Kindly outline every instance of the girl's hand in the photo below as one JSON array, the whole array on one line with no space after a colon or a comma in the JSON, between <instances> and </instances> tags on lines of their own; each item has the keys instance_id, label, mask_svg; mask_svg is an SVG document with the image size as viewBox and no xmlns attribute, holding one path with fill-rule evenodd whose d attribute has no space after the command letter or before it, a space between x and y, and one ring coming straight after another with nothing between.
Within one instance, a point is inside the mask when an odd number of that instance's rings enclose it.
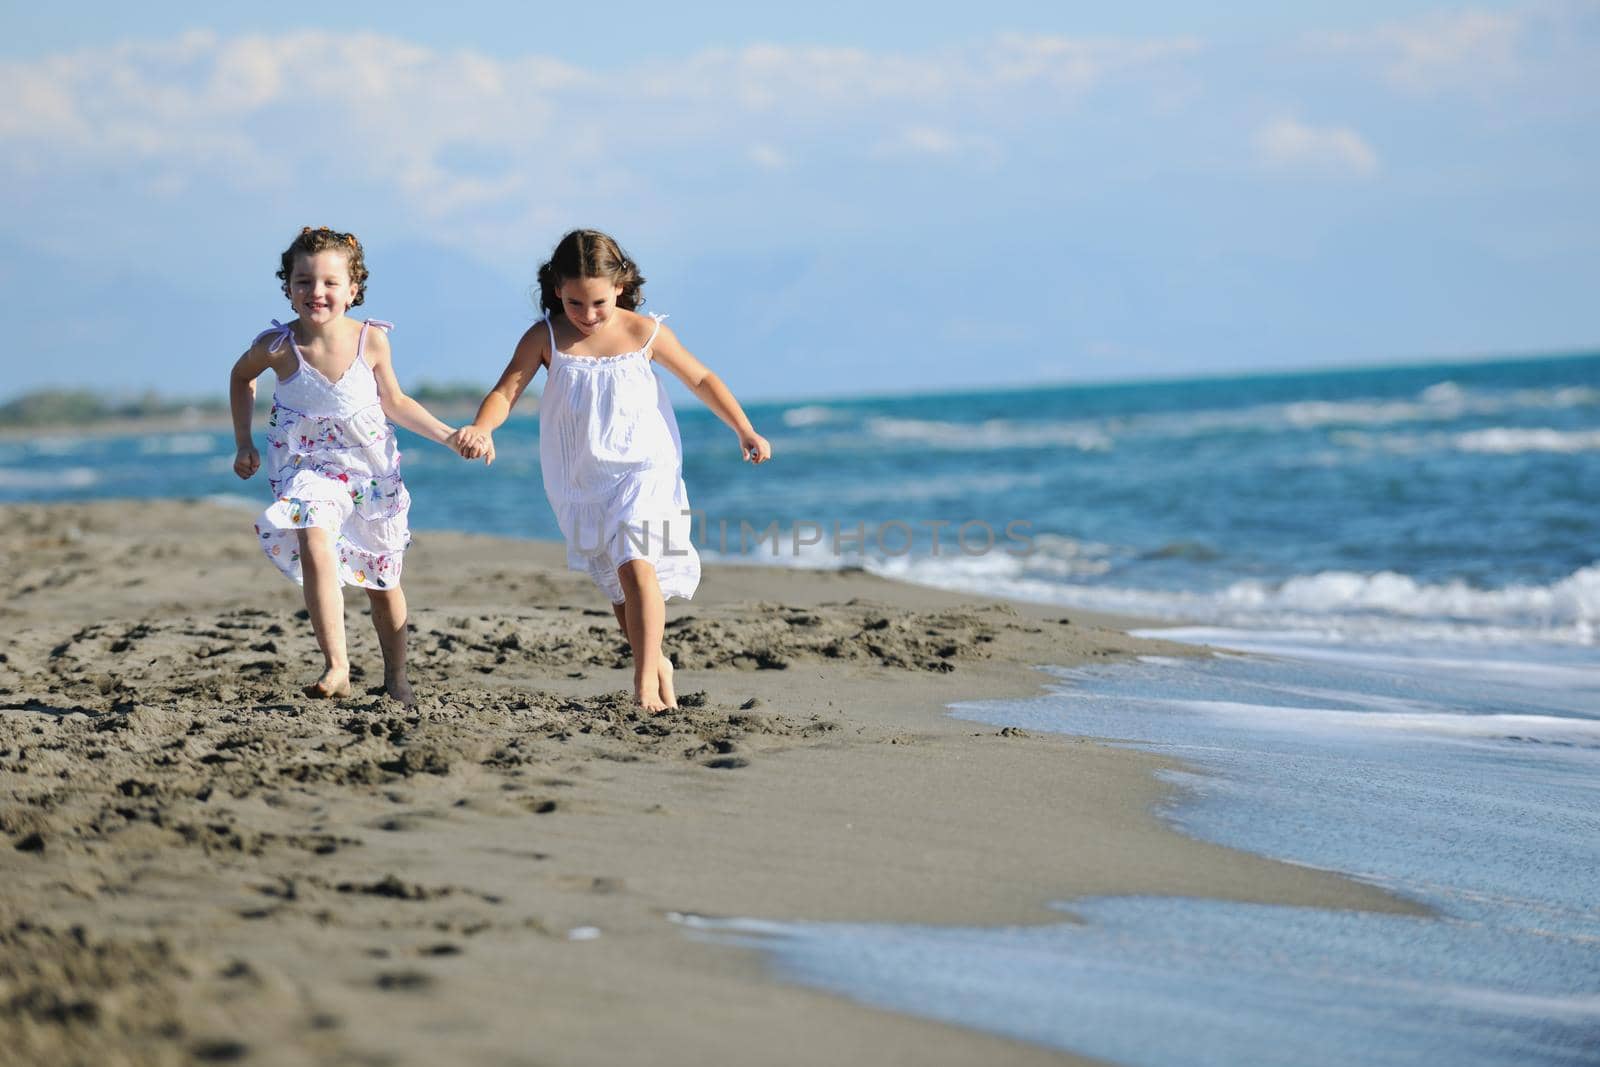
<instances>
[{"instance_id":1,"label":"girl's hand","mask_svg":"<svg viewBox=\"0 0 1600 1067\"><path fill-rule=\"evenodd\" d=\"M758 465L769 460L772 455L772 450L768 441L760 435L752 431L747 434L741 434L741 448L743 457L748 461Z\"/></svg>"},{"instance_id":2,"label":"girl's hand","mask_svg":"<svg viewBox=\"0 0 1600 1067\"><path fill-rule=\"evenodd\" d=\"M483 458L486 465L491 464L496 456L491 434L470 424L459 429L447 439L446 444L456 450L462 457L470 460Z\"/></svg>"},{"instance_id":3,"label":"girl's hand","mask_svg":"<svg viewBox=\"0 0 1600 1067\"><path fill-rule=\"evenodd\" d=\"M243 480L247 480L259 470L260 460L257 450L252 444L238 448L232 470Z\"/></svg>"}]
</instances>

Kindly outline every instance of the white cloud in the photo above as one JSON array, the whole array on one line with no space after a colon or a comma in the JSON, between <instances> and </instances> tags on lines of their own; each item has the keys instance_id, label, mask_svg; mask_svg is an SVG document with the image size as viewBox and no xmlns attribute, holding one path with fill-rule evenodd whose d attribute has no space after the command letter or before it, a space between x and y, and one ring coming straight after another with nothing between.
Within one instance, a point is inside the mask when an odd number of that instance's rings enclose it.
<instances>
[{"instance_id":1,"label":"white cloud","mask_svg":"<svg viewBox=\"0 0 1600 1067\"><path fill-rule=\"evenodd\" d=\"M789 165L789 160L786 154L771 144L763 143L757 143L750 146L747 153L747 158L758 167L765 170L778 171L786 169Z\"/></svg>"},{"instance_id":2,"label":"white cloud","mask_svg":"<svg viewBox=\"0 0 1600 1067\"><path fill-rule=\"evenodd\" d=\"M905 154L923 156L947 156L955 154L963 146L963 139L944 129L928 125L911 125L898 131L880 144L880 152L884 154Z\"/></svg>"},{"instance_id":3,"label":"white cloud","mask_svg":"<svg viewBox=\"0 0 1600 1067\"><path fill-rule=\"evenodd\" d=\"M923 54L875 52L860 48L753 45L737 49L713 49L622 78L632 93L650 101L709 108L723 115L742 113L767 117L828 114L860 115L864 109L921 104L960 105L1024 89L1051 90L1042 97L1051 102L1104 85L1117 77L1152 72L1200 49L1197 41L1187 38L1145 40L1077 39L1046 35L1001 34L962 49Z\"/></svg>"},{"instance_id":4,"label":"white cloud","mask_svg":"<svg viewBox=\"0 0 1600 1067\"><path fill-rule=\"evenodd\" d=\"M1060 89L1086 91L1121 71L1154 67L1200 52L1203 43L1189 36L1141 41L1132 41L1104 38L1075 38L1052 35L1003 34L987 50L987 63L994 76L1014 82L1044 82Z\"/></svg>"},{"instance_id":5,"label":"white cloud","mask_svg":"<svg viewBox=\"0 0 1600 1067\"><path fill-rule=\"evenodd\" d=\"M1258 158L1268 166L1279 169L1368 176L1379 170L1378 155L1357 132L1348 127L1313 127L1292 118L1281 118L1265 124L1256 131L1254 142Z\"/></svg>"},{"instance_id":6,"label":"white cloud","mask_svg":"<svg viewBox=\"0 0 1600 1067\"><path fill-rule=\"evenodd\" d=\"M668 155L682 172L708 178L731 164L778 171L796 164L788 145L805 145L808 165L895 165L895 157L951 158L967 147L994 143L987 126L993 113L1021 116L1018 126L1059 113L1082 95L1116 84L1140 87L1199 46L1191 40L1116 41L1008 34L942 53L918 54L768 45L709 51L636 70L590 71L542 55L503 59L465 50L446 51L383 35L300 32L223 37L207 32L74 51L0 66L0 93L19 105L0 115L0 177L38 183L51 173L115 175L167 197L206 187L258 192L266 181L280 181L287 190L324 189L330 181L396 198L399 209L454 241L514 242L503 221L538 210L580 214L637 191L653 159ZM940 114L937 127L919 117Z\"/></svg>"},{"instance_id":7,"label":"white cloud","mask_svg":"<svg viewBox=\"0 0 1600 1067\"><path fill-rule=\"evenodd\" d=\"M0 98L8 102L6 107L0 109L0 140L51 137L63 140L76 137L81 127L72 92L47 65L28 66L16 63L0 64Z\"/></svg>"},{"instance_id":8,"label":"white cloud","mask_svg":"<svg viewBox=\"0 0 1600 1067\"><path fill-rule=\"evenodd\" d=\"M1360 33L1325 33L1312 38L1312 47L1339 55L1354 55L1377 63L1387 81L1404 90L1426 94L1458 88L1476 89L1517 75L1517 51L1526 25L1523 15L1515 13L1471 10L1433 13L1411 20L1390 22Z\"/></svg>"}]
</instances>

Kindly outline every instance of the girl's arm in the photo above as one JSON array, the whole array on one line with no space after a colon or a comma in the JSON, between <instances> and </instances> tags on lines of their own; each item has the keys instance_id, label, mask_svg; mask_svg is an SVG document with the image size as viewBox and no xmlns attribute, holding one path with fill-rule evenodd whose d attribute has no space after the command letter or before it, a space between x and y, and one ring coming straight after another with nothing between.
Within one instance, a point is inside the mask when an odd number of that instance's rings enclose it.
<instances>
[{"instance_id":1,"label":"girl's arm","mask_svg":"<svg viewBox=\"0 0 1600 1067\"><path fill-rule=\"evenodd\" d=\"M771 458L771 447L765 438L758 434L735 397L718 376L684 348L670 329L662 324L652 349L654 359L677 377L722 421L739 435L743 457L758 465Z\"/></svg>"},{"instance_id":2,"label":"girl's arm","mask_svg":"<svg viewBox=\"0 0 1600 1067\"><path fill-rule=\"evenodd\" d=\"M503 424L516 403L546 361L548 344L546 331L537 324L527 331L519 341L509 362L497 383L484 398L472 423L458 430L453 445L461 455L469 459L483 458L488 465L496 457L491 433Z\"/></svg>"},{"instance_id":3,"label":"girl's arm","mask_svg":"<svg viewBox=\"0 0 1600 1067\"><path fill-rule=\"evenodd\" d=\"M377 382L381 406L385 416L392 422L440 444L445 444L455 431L431 413L419 402L406 395L400 387L393 371L390 346L386 334L381 330L374 329L369 332L366 350L371 368Z\"/></svg>"},{"instance_id":4,"label":"girl's arm","mask_svg":"<svg viewBox=\"0 0 1600 1067\"><path fill-rule=\"evenodd\" d=\"M230 374L229 392L230 408L236 443L236 457L232 468L241 479L250 479L260 467L259 453L254 446L252 424L256 391L256 379L272 365L273 357L264 344L257 343L244 353L236 362Z\"/></svg>"}]
</instances>

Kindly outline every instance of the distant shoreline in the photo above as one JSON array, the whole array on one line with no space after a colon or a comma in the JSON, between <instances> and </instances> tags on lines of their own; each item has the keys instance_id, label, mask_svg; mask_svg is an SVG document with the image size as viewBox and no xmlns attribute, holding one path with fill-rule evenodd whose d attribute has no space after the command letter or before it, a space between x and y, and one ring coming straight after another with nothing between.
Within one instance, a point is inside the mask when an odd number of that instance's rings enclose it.
<instances>
[{"instance_id":1,"label":"distant shoreline","mask_svg":"<svg viewBox=\"0 0 1600 1067\"><path fill-rule=\"evenodd\" d=\"M1487 353L1454 357L1416 358L1284 367L1230 367L1134 377L1096 374L1094 365L1078 367L1073 375L1047 376L1029 383L975 383L917 386L909 383L892 391L877 389L845 393L789 393L779 396L753 392L744 403L748 409L818 406L893 399L915 401L951 396L982 398L1060 389L1094 392L1190 384L1212 385L1238 381L1276 380L1291 381L1327 376L1356 376L1380 372L1476 371L1501 366L1600 359L1600 348L1584 347L1547 352ZM227 427L227 411L214 395L205 399L150 397L161 409L149 414L119 413L118 408L138 405L95 396L108 410L94 417L93 428L49 418L34 421L15 415L15 409L41 394L73 394L89 398L89 392L60 388L33 388L0 401L0 438L28 432L102 432L101 425L116 433L170 424L199 429L206 420L218 420ZM458 406L473 410L483 392L479 387L422 383L410 394L435 412L455 414ZM524 415L537 399L524 396L517 411ZM192 401L196 416L184 415L185 404Z\"/></svg>"},{"instance_id":2,"label":"distant shoreline","mask_svg":"<svg viewBox=\"0 0 1600 1067\"><path fill-rule=\"evenodd\" d=\"M226 433L232 430L231 416L225 411L195 410L194 411L131 416L112 416L77 422L49 421L35 424L19 423L0 425L0 441L36 437L94 437L149 433ZM470 420L476 412L476 404L451 402L427 405L430 411L453 425ZM536 417L537 408L525 398L512 419ZM254 425L258 431L265 423L265 409L258 409Z\"/></svg>"}]
</instances>

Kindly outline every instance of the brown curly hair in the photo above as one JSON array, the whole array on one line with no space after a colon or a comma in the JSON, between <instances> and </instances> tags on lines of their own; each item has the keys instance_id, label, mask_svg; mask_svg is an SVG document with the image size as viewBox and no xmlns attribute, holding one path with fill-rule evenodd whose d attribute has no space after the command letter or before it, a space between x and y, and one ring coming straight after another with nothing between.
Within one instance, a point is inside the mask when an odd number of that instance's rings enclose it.
<instances>
[{"instance_id":1,"label":"brown curly hair","mask_svg":"<svg viewBox=\"0 0 1600 1067\"><path fill-rule=\"evenodd\" d=\"M642 288L646 279L640 273L636 263L630 259L613 238L597 230L573 230L560 240L548 261L541 265L538 274L541 307L548 316L553 316L563 311L557 291L564 280L584 278L604 278L623 288L617 299L618 306L634 311L644 303Z\"/></svg>"},{"instance_id":2,"label":"brown curly hair","mask_svg":"<svg viewBox=\"0 0 1600 1067\"><path fill-rule=\"evenodd\" d=\"M362 246L354 234L339 232L326 227L305 227L282 254L280 268L275 275L281 279L284 295L292 300L289 281L296 258L302 255L313 256L326 251L336 251L344 254L347 259L349 273L356 294L351 306L359 306L364 300L369 273L365 264Z\"/></svg>"}]
</instances>

